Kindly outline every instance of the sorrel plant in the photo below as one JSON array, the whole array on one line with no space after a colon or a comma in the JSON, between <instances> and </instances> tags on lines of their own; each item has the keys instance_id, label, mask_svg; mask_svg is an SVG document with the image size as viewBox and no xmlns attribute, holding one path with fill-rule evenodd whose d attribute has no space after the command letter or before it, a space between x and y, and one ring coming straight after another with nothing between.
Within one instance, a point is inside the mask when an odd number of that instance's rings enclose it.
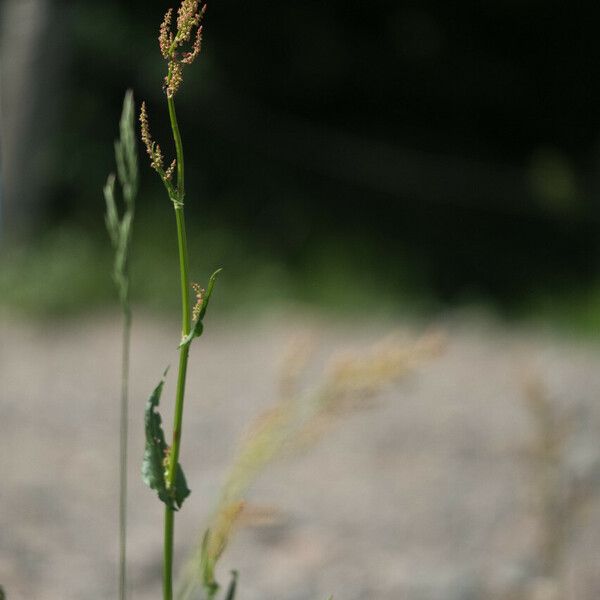
<instances>
[{"instance_id":1,"label":"sorrel plant","mask_svg":"<svg viewBox=\"0 0 600 600\"><path fill-rule=\"evenodd\" d=\"M164 382L164 376L147 403L145 416L146 444L142 472L145 483L157 492L159 498L165 504L163 560L163 600L173 600L173 556L175 513L182 505L186 497L190 494L183 471L179 463L188 359L192 340L201 335L203 330L203 320L219 270L211 276L206 291L196 284L192 284L196 297L194 307L191 302L192 285L189 277L188 255L184 209L185 203L185 167L183 146L175 108L175 97L183 82L184 66L191 65L200 53L202 40L202 21L206 7L197 0L183 0L179 6L174 31L172 26L173 10L169 8L160 27L159 42L160 51L167 64L167 73L163 81L176 156L166 169L161 148L151 137L146 105L142 104L140 118L142 139L149 157L151 166L160 177L174 209L178 244L181 297L181 336L171 444L167 445L162 428L162 420L157 410Z\"/></svg>"},{"instance_id":2,"label":"sorrel plant","mask_svg":"<svg viewBox=\"0 0 600 600\"><path fill-rule=\"evenodd\" d=\"M242 443L223 486L218 502L196 552L183 571L177 596L181 600L191 600L202 587L205 600L214 600L221 589L214 572L245 510L245 493L259 473L277 458L322 436L335 417L368 405L375 395L437 353L440 344L438 336L426 336L407 347L393 338L377 345L368 353L338 357L326 366L323 379L318 386L304 388L302 380L311 351L296 348L284 365L280 402L255 422L250 436ZM160 27L159 47L167 66L164 86L176 157L166 168L162 149L152 138L146 105L142 103L140 114L141 136L153 169L158 175L174 208L178 248L181 303L181 331L171 444L167 442L158 410L167 371L151 395L145 407L145 448L142 469L142 478L164 504L163 571L163 600L173 600L173 560L175 515L190 493L179 461L189 351L194 339L202 335L205 315L220 269L210 276L206 290L190 281L185 221L185 177L183 145L175 108L175 97L183 82L184 67L193 63L201 51L202 35L201 23L206 9L198 0L182 0L173 27L173 9L168 10ZM131 312L129 302L129 249L137 181L137 167L133 129L133 97L127 93L121 123L121 139L116 145L117 166L125 207L121 218L115 204L115 176L110 176L105 187L107 209L106 222L115 250L114 275L124 315L121 422L120 599L124 599L126 592L125 561L126 528L127 384ZM233 573L222 600L234 600L237 586L237 572Z\"/></svg>"}]
</instances>

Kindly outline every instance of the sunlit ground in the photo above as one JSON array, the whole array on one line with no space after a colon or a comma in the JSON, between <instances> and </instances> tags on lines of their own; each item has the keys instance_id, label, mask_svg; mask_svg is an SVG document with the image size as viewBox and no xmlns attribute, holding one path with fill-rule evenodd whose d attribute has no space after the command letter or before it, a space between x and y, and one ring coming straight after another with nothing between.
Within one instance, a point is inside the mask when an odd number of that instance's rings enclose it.
<instances>
[{"instance_id":1,"label":"sunlit ground","mask_svg":"<svg viewBox=\"0 0 600 600\"><path fill-rule=\"evenodd\" d=\"M269 516L239 530L218 571L224 583L231 567L240 570L240 598L325 599L331 593L348 600L381 599L597 599L600 589L596 570L600 553L600 504L598 495L600 352L596 342L550 332L540 327L510 325L480 313L447 314L422 320L363 315L333 317L331 313L280 307L242 315L216 313L207 317L206 334L192 350L182 460L193 493L177 518L178 564L194 551L240 437L254 416L278 400L278 380L286 347L301 333L309 332L316 343L306 381L310 387L333 352L346 349L363 351L395 330L407 344L432 327L446 331L445 349L398 384L387 388L368 408L337 419L322 437L268 468L248 493L249 505ZM120 322L118 313L106 310L42 320L6 308L0 321L0 377L3 389L0 405L0 470L3 474L0 549L1 580L11 600L115 598L116 548L118 389ZM144 487L138 474L143 446L143 405L166 365L176 362L178 322L141 308L134 320L131 400L130 581L134 598L156 598L160 584L162 509L154 494ZM170 378L163 399L163 414L169 419L174 387Z\"/></svg>"}]
</instances>

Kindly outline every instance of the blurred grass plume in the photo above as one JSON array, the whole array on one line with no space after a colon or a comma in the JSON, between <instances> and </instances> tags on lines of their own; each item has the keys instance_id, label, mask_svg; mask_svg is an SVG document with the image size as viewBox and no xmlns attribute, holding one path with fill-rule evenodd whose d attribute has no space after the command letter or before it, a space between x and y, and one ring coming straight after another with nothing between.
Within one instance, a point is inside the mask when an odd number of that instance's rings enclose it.
<instances>
[{"instance_id":1,"label":"blurred grass plume","mask_svg":"<svg viewBox=\"0 0 600 600\"><path fill-rule=\"evenodd\" d=\"M281 368L279 389L280 399L275 405L258 416L243 439L225 481L217 504L199 547L182 572L177 595L178 600L190 600L199 586L203 587L208 598L212 598L219 588L215 575L216 566L238 526L243 524L243 516L247 508L244 498L247 491L256 479L271 463L317 442L340 417L369 408L376 396L439 354L444 346L444 336L438 332L431 332L409 343L402 342L398 336L392 335L375 344L365 352L346 352L333 354L325 366L320 380L315 386L302 386L308 368L315 342L304 336L294 340L284 355ZM258 511L260 520L273 511ZM254 521L251 514L246 522Z\"/></svg>"}]
</instances>

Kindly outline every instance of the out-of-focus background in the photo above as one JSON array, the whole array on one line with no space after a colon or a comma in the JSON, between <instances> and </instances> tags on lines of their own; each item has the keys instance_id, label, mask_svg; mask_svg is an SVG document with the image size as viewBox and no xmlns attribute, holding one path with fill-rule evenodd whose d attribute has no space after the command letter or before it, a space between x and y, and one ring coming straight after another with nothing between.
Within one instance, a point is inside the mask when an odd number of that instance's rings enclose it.
<instances>
[{"instance_id":1,"label":"out-of-focus background","mask_svg":"<svg viewBox=\"0 0 600 600\"><path fill-rule=\"evenodd\" d=\"M203 281L214 267L225 266L211 309L211 323L195 355L184 455L194 494L181 515L180 555L189 551L210 509L236 439L251 417L275 400L278 362L287 339L306 329L320 339L316 362L327 360L325 350L368 345L392 330L402 330L408 339L431 326L446 330L446 351L387 394L376 410L346 419L316 448L276 468L252 492L258 503L273 505L283 516L276 524L242 531L227 560L241 569L241 598L346 598L591 600L600 594L600 502L596 501L600 440L598 327L600 322L600 43L591 2L569 5L531 0L488 2L280 2L217 0L208 7L203 55L187 72L177 103L187 162L187 209L193 278ZM104 227L102 186L114 163L113 146L124 91L131 86L138 102L147 101L153 134L168 155L172 154L162 88L163 66L156 39L167 1L0 0L0 581L10 598L114 598L117 407L120 321L110 274L111 250ZM132 473L138 472L142 404L177 347L178 273L172 208L140 148L142 183L137 208L132 265L135 314L132 384ZM160 558L160 506L132 475L131 548L133 598L156 597Z\"/></svg>"}]
</instances>

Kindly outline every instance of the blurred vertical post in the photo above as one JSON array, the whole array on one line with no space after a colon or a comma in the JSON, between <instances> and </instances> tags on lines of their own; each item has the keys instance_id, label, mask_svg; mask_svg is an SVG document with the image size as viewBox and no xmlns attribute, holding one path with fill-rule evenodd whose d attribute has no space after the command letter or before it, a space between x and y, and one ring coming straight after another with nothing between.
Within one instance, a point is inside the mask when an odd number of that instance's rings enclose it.
<instances>
[{"instance_id":1,"label":"blurred vertical post","mask_svg":"<svg viewBox=\"0 0 600 600\"><path fill-rule=\"evenodd\" d=\"M56 64L56 43L50 43L53 0L0 0L0 238L1 242L18 240L28 237L41 217L41 169L46 161L43 142L47 139L46 119L48 115L48 106L44 103L50 98L49 107L54 105L52 77Z\"/></svg>"}]
</instances>

